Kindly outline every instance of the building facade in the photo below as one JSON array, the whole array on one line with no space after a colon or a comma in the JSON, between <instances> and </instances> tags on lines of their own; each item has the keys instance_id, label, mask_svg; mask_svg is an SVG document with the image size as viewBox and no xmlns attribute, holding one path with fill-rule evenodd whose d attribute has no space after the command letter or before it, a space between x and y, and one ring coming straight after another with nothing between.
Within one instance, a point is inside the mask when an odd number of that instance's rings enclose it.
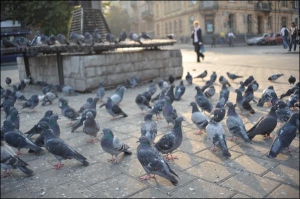
<instances>
[{"instance_id":1,"label":"building facade","mask_svg":"<svg viewBox=\"0 0 300 199\"><path fill-rule=\"evenodd\" d=\"M234 0L222 1L195 1L133 1L136 5L136 9L139 16L139 23L137 23L137 32L145 31L150 33L153 29L153 34L155 38L166 38L166 35L173 33L179 42L190 42L190 36L193 29L193 21L198 20L203 31L204 37L211 37L212 34L218 34L222 31L227 33L231 30L239 37L244 38L245 34L250 35L255 35L267 32L280 32L281 27L284 25L289 26L292 21L299 22L299 12L298 1L289 1L285 0L277 1L258 0L238 1Z\"/></svg>"}]
</instances>

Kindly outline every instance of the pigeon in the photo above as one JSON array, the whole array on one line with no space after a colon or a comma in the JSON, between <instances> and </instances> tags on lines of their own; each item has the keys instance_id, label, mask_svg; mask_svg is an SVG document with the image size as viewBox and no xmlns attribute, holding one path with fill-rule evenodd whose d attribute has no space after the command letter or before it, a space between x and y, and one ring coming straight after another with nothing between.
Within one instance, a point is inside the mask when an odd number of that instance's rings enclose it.
<instances>
[{"instance_id":1,"label":"pigeon","mask_svg":"<svg viewBox=\"0 0 300 199\"><path fill-rule=\"evenodd\" d=\"M208 75L207 70L206 70L194 78L201 78L202 80L203 82L203 80L207 75L207 73Z\"/></svg>"},{"instance_id":2,"label":"pigeon","mask_svg":"<svg viewBox=\"0 0 300 199\"><path fill-rule=\"evenodd\" d=\"M211 115L209 120L209 124L206 127L206 132L209 139L213 144L214 146L212 150L214 151L216 150L216 146L222 151L222 155L226 158L232 157L228 149L226 141L225 132L223 127L221 123L219 122L215 122L214 118L213 120L214 115Z\"/></svg>"},{"instance_id":3,"label":"pigeon","mask_svg":"<svg viewBox=\"0 0 300 199\"><path fill-rule=\"evenodd\" d=\"M147 91L151 93L152 96L157 90L157 88L155 84L153 83L152 83L147 87Z\"/></svg>"},{"instance_id":4,"label":"pigeon","mask_svg":"<svg viewBox=\"0 0 300 199\"><path fill-rule=\"evenodd\" d=\"M280 97L281 100L283 98L289 96L294 93L296 89L299 89L299 82L298 82L290 89L288 89L286 93L283 93Z\"/></svg>"},{"instance_id":5,"label":"pigeon","mask_svg":"<svg viewBox=\"0 0 300 199\"><path fill-rule=\"evenodd\" d=\"M203 94L199 86L196 86L195 89L197 90L197 94L195 96L195 101L201 109L202 111L206 111L206 112L210 113L212 109L213 108L211 103Z\"/></svg>"},{"instance_id":6,"label":"pigeon","mask_svg":"<svg viewBox=\"0 0 300 199\"><path fill-rule=\"evenodd\" d=\"M69 106L67 101L63 98L60 98L59 101L59 108L61 108L61 111L62 115L69 119L73 121L76 120L76 119L79 115L79 113L73 108Z\"/></svg>"},{"instance_id":7,"label":"pigeon","mask_svg":"<svg viewBox=\"0 0 300 199\"><path fill-rule=\"evenodd\" d=\"M255 101L253 102L257 103L254 99L253 89L250 83L247 88L244 92L244 95L243 96L245 101L250 102L251 101Z\"/></svg>"},{"instance_id":8,"label":"pigeon","mask_svg":"<svg viewBox=\"0 0 300 199\"><path fill-rule=\"evenodd\" d=\"M100 83L99 84L96 95L99 99L101 101L103 101L103 97L105 96L105 90L103 86L103 83L102 82Z\"/></svg>"},{"instance_id":9,"label":"pigeon","mask_svg":"<svg viewBox=\"0 0 300 199\"><path fill-rule=\"evenodd\" d=\"M174 34L171 34L167 35L167 38L173 40L174 38Z\"/></svg>"},{"instance_id":10,"label":"pigeon","mask_svg":"<svg viewBox=\"0 0 300 199\"><path fill-rule=\"evenodd\" d=\"M16 85L13 85L13 91L15 94L16 99L19 101L27 101L27 100L23 94L19 91L17 89Z\"/></svg>"},{"instance_id":11,"label":"pigeon","mask_svg":"<svg viewBox=\"0 0 300 199\"><path fill-rule=\"evenodd\" d=\"M7 120L10 120L11 116L10 116L13 111L17 111L17 109L13 106L11 106L8 111L8 113L6 117Z\"/></svg>"},{"instance_id":12,"label":"pigeon","mask_svg":"<svg viewBox=\"0 0 300 199\"><path fill-rule=\"evenodd\" d=\"M70 34L69 40L78 45L80 45L84 43L84 36L78 33L72 32Z\"/></svg>"},{"instance_id":13,"label":"pigeon","mask_svg":"<svg viewBox=\"0 0 300 199\"><path fill-rule=\"evenodd\" d=\"M96 43L102 43L103 42L100 33L99 35L99 30L96 28L95 28L92 37L93 35L93 41Z\"/></svg>"},{"instance_id":14,"label":"pigeon","mask_svg":"<svg viewBox=\"0 0 300 199\"><path fill-rule=\"evenodd\" d=\"M178 175L173 171L165 160L164 160L156 149L152 147L150 142L148 138L144 136L143 136L141 137L140 137L138 142L140 142L139 146L137 148L137 157L139 161L144 169L146 171L147 175L143 177L140 177L141 180L146 180L152 177L153 179L155 176L155 174L167 179L170 180L173 185L177 185L178 183L177 178L176 180L175 176L178 177Z\"/></svg>"},{"instance_id":15,"label":"pigeon","mask_svg":"<svg viewBox=\"0 0 300 199\"><path fill-rule=\"evenodd\" d=\"M118 40L119 44L121 41L125 41L127 37L127 33L125 29L123 29L123 30L119 37L119 42Z\"/></svg>"},{"instance_id":16,"label":"pigeon","mask_svg":"<svg viewBox=\"0 0 300 199\"><path fill-rule=\"evenodd\" d=\"M167 160L171 160L178 159L176 156L172 156L171 152L172 153L175 150L181 145L183 137L182 134L182 123L184 120L182 116L178 116L175 121L174 127L173 127L172 131L169 132L165 134L158 140L154 146L157 150L163 154L166 154L166 158Z\"/></svg>"},{"instance_id":17,"label":"pigeon","mask_svg":"<svg viewBox=\"0 0 300 199\"><path fill-rule=\"evenodd\" d=\"M188 84L192 84L193 78L188 71L187 74L185 78Z\"/></svg>"},{"instance_id":18,"label":"pigeon","mask_svg":"<svg viewBox=\"0 0 300 199\"><path fill-rule=\"evenodd\" d=\"M209 87L205 89L204 94L209 100L215 93L215 87L212 85L209 86Z\"/></svg>"},{"instance_id":19,"label":"pigeon","mask_svg":"<svg viewBox=\"0 0 300 199\"><path fill-rule=\"evenodd\" d=\"M44 115L35 126L28 131L24 133L29 135L26 136L29 138L33 136L35 134L39 134L40 132L38 128L37 129L37 124L40 122L44 121L48 123L51 116L54 115L52 110L47 110Z\"/></svg>"},{"instance_id":20,"label":"pigeon","mask_svg":"<svg viewBox=\"0 0 300 199\"><path fill-rule=\"evenodd\" d=\"M59 33L56 38L57 38L57 40L62 46L64 44L69 45L69 43L66 38L65 35L64 35L60 33Z\"/></svg>"},{"instance_id":21,"label":"pigeon","mask_svg":"<svg viewBox=\"0 0 300 199\"><path fill-rule=\"evenodd\" d=\"M174 84L172 83L176 80L175 79L172 75L169 75L168 78L170 84Z\"/></svg>"},{"instance_id":22,"label":"pigeon","mask_svg":"<svg viewBox=\"0 0 300 199\"><path fill-rule=\"evenodd\" d=\"M244 92L245 88L244 82L242 81L240 81L239 86L239 88L238 89L242 91L240 92Z\"/></svg>"},{"instance_id":23,"label":"pigeon","mask_svg":"<svg viewBox=\"0 0 300 199\"><path fill-rule=\"evenodd\" d=\"M282 100L278 100L276 104L277 109L276 112L278 121L284 123L288 121L291 115L291 112L289 108L286 103Z\"/></svg>"},{"instance_id":24,"label":"pigeon","mask_svg":"<svg viewBox=\"0 0 300 199\"><path fill-rule=\"evenodd\" d=\"M167 82L162 80L159 80L158 82L158 86L161 90L165 88L169 88L167 87L169 86Z\"/></svg>"},{"instance_id":25,"label":"pigeon","mask_svg":"<svg viewBox=\"0 0 300 199\"><path fill-rule=\"evenodd\" d=\"M224 86L223 84L220 92L219 100L221 100L223 97L225 101L224 104L228 101L230 92L227 87L225 83Z\"/></svg>"},{"instance_id":26,"label":"pigeon","mask_svg":"<svg viewBox=\"0 0 300 199\"><path fill-rule=\"evenodd\" d=\"M232 80L234 80L238 78L242 78L243 76L238 75L231 73L228 72L226 73L228 77Z\"/></svg>"},{"instance_id":27,"label":"pigeon","mask_svg":"<svg viewBox=\"0 0 300 199\"><path fill-rule=\"evenodd\" d=\"M175 88L175 92L174 95L175 99L173 100L179 101L185 92L185 87L183 81L184 80L181 80L179 86L178 84Z\"/></svg>"},{"instance_id":28,"label":"pigeon","mask_svg":"<svg viewBox=\"0 0 300 199\"><path fill-rule=\"evenodd\" d=\"M48 41L48 37L46 35L42 34L41 34L40 38L41 36L41 41L42 45L49 45ZM25 45L23 46L26 46L26 42ZM23 43L24 45L24 40ZM29 47L29 42L28 45Z\"/></svg>"},{"instance_id":29,"label":"pigeon","mask_svg":"<svg viewBox=\"0 0 300 199\"><path fill-rule=\"evenodd\" d=\"M152 108L149 103L149 102L142 94L138 94L136 98L135 97L135 102L142 111L152 109Z\"/></svg>"},{"instance_id":30,"label":"pigeon","mask_svg":"<svg viewBox=\"0 0 300 199\"><path fill-rule=\"evenodd\" d=\"M208 124L208 120L206 116L199 110L196 103L195 102L191 102L189 106L192 106L192 112L191 119L194 124L199 128L199 132L198 130L195 134L202 134L205 129Z\"/></svg>"},{"instance_id":31,"label":"pigeon","mask_svg":"<svg viewBox=\"0 0 300 199\"><path fill-rule=\"evenodd\" d=\"M297 129L299 126L299 113L294 113L290 118L282 127L277 130L277 136L272 145L269 153L267 156L269 158L275 158L283 149L288 148L290 151L289 147L293 140L295 139L296 135Z\"/></svg>"},{"instance_id":32,"label":"pigeon","mask_svg":"<svg viewBox=\"0 0 300 199\"><path fill-rule=\"evenodd\" d=\"M1 108L2 106L5 113L6 117L9 115L9 111L10 107L14 106L15 101L13 97L11 96L6 96L4 99L3 103L1 104Z\"/></svg>"},{"instance_id":33,"label":"pigeon","mask_svg":"<svg viewBox=\"0 0 300 199\"><path fill-rule=\"evenodd\" d=\"M125 86L121 86L120 89L119 89L110 97L113 103L114 104L118 105L123 100L124 92L126 89L126 87Z\"/></svg>"},{"instance_id":34,"label":"pigeon","mask_svg":"<svg viewBox=\"0 0 300 199\"><path fill-rule=\"evenodd\" d=\"M121 153L124 152L124 154L129 155L133 154L132 153L129 149L130 147L126 144L125 144L120 140L116 137L114 135L110 128L103 128L102 131L103 135L101 139L101 146L104 151L112 155L112 159L108 161L110 161L115 163L119 163L118 162L117 156Z\"/></svg>"},{"instance_id":35,"label":"pigeon","mask_svg":"<svg viewBox=\"0 0 300 199\"><path fill-rule=\"evenodd\" d=\"M164 99L166 90L164 89L162 90L161 91L159 95L159 98L155 103L153 106L151 111L150 112L150 113L155 114L156 114L157 118L160 118L161 120L161 116L160 115L162 111L164 106L165 106L165 102L166 103Z\"/></svg>"},{"instance_id":36,"label":"pigeon","mask_svg":"<svg viewBox=\"0 0 300 199\"><path fill-rule=\"evenodd\" d=\"M289 108L293 108L295 107L295 103L298 102L299 102L299 89L296 89L292 95L291 94L289 98L286 102L286 103Z\"/></svg>"},{"instance_id":37,"label":"pigeon","mask_svg":"<svg viewBox=\"0 0 300 199\"><path fill-rule=\"evenodd\" d=\"M117 104L114 104L110 96L109 98L108 96L107 101L107 102L102 104L100 107L100 108L104 106L106 107L106 111L112 116L113 116L112 120L115 120L115 117L121 115L123 115L123 117L128 117L128 115L124 112L122 110Z\"/></svg>"},{"instance_id":38,"label":"pigeon","mask_svg":"<svg viewBox=\"0 0 300 199\"><path fill-rule=\"evenodd\" d=\"M175 85L171 84L173 85L170 85L169 89L167 90L166 97L167 95L170 99L171 105L175 99L174 93L174 89Z\"/></svg>"},{"instance_id":39,"label":"pigeon","mask_svg":"<svg viewBox=\"0 0 300 199\"><path fill-rule=\"evenodd\" d=\"M82 105L78 111L79 114L83 112L84 110L89 109L90 106L93 101L93 100L92 96L91 98L87 98L86 102Z\"/></svg>"},{"instance_id":40,"label":"pigeon","mask_svg":"<svg viewBox=\"0 0 300 199\"><path fill-rule=\"evenodd\" d=\"M110 34L112 33L107 33L106 37L106 41L110 42L108 43L113 43L118 44L118 42L115 38L114 35Z\"/></svg>"},{"instance_id":41,"label":"pigeon","mask_svg":"<svg viewBox=\"0 0 300 199\"><path fill-rule=\"evenodd\" d=\"M250 76L246 79L245 80L243 83L245 84L243 85L247 87L254 79L254 77L252 75Z\"/></svg>"},{"instance_id":42,"label":"pigeon","mask_svg":"<svg viewBox=\"0 0 300 199\"><path fill-rule=\"evenodd\" d=\"M63 140L58 137L57 138L51 129L50 129L48 124L45 122L40 122L37 127L42 130L42 134L44 137L44 144L46 149L52 154L53 154L58 161L58 165L57 163L54 168L57 170L63 167L63 164L61 163L63 159L75 159L82 163L83 165L88 166L90 162L87 162L87 159L76 151L70 146L66 144Z\"/></svg>"},{"instance_id":43,"label":"pigeon","mask_svg":"<svg viewBox=\"0 0 300 199\"><path fill-rule=\"evenodd\" d=\"M94 45L93 38L93 37L89 32L85 32L84 37L84 43L90 45Z\"/></svg>"},{"instance_id":44,"label":"pigeon","mask_svg":"<svg viewBox=\"0 0 300 199\"><path fill-rule=\"evenodd\" d=\"M226 85L231 86L231 85L225 77L221 75L219 78L219 82L223 85L225 84Z\"/></svg>"},{"instance_id":45,"label":"pigeon","mask_svg":"<svg viewBox=\"0 0 300 199\"><path fill-rule=\"evenodd\" d=\"M259 85L256 80L253 80L248 86L248 87L251 86L253 90L253 91L257 91L259 87Z\"/></svg>"},{"instance_id":46,"label":"pigeon","mask_svg":"<svg viewBox=\"0 0 300 199\"><path fill-rule=\"evenodd\" d=\"M146 98L148 102L150 102L152 97L152 94L148 91L146 91L141 94L141 95Z\"/></svg>"},{"instance_id":47,"label":"pigeon","mask_svg":"<svg viewBox=\"0 0 300 199\"><path fill-rule=\"evenodd\" d=\"M18 86L18 91L23 91L25 89L26 85L24 81L25 80L21 80L20 84Z\"/></svg>"},{"instance_id":48,"label":"pigeon","mask_svg":"<svg viewBox=\"0 0 300 199\"><path fill-rule=\"evenodd\" d=\"M278 98L276 93L274 92L273 92L269 95L271 95L271 102L272 106L276 106L277 103L279 99Z\"/></svg>"},{"instance_id":49,"label":"pigeon","mask_svg":"<svg viewBox=\"0 0 300 199\"><path fill-rule=\"evenodd\" d=\"M263 107L264 103L271 103L271 99L272 99L271 93L275 92L274 89L274 88L272 85L270 86L266 89L263 90L261 97L258 101L257 107L258 106Z\"/></svg>"},{"instance_id":50,"label":"pigeon","mask_svg":"<svg viewBox=\"0 0 300 199\"><path fill-rule=\"evenodd\" d=\"M30 84L32 79L30 75L28 77L24 79L24 83L26 84Z\"/></svg>"},{"instance_id":51,"label":"pigeon","mask_svg":"<svg viewBox=\"0 0 300 199\"><path fill-rule=\"evenodd\" d=\"M20 150L23 148L26 148L34 150L37 153L39 153L43 150L26 137L25 136L22 132L15 128L15 126L11 121L5 120L3 125L4 139L9 145L18 149L17 155L21 154Z\"/></svg>"},{"instance_id":52,"label":"pigeon","mask_svg":"<svg viewBox=\"0 0 300 199\"><path fill-rule=\"evenodd\" d=\"M223 97L222 99L218 101L215 107L215 109L214 107L210 113L210 117L212 115L214 115L211 119L215 121L216 122L220 122L224 119L226 111L224 107L225 103L225 101Z\"/></svg>"},{"instance_id":53,"label":"pigeon","mask_svg":"<svg viewBox=\"0 0 300 199\"><path fill-rule=\"evenodd\" d=\"M38 46L42 45L40 33L40 31L36 31L35 36L31 43L30 42L30 46Z\"/></svg>"},{"instance_id":54,"label":"pigeon","mask_svg":"<svg viewBox=\"0 0 300 199\"><path fill-rule=\"evenodd\" d=\"M86 118L83 122L83 132L87 134L88 135L90 135L91 139L86 142L89 142L94 143L95 140L91 137L95 137L96 138L98 131L99 133L100 128L99 123L96 121L92 112L87 112L86 114Z\"/></svg>"},{"instance_id":55,"label":"pigeon","mask_svg":"<svg viewBox=\"0 0 300 199\"><path fill-rule=\"evenodd\" d=\"M5 81L7 85L10 85L12 81L11 78L7 77L6 77Z\"/></svg>"},{"instance_id":56,"label":"pigeon","mask_svg":"<svg viewBox=\"0 0 300 199\"><path fill-rule=\"evenodd\" d=\"M1 166L4 171L2 177L5 177L9 175L10 173L10 169L15 169L17 168L27 175L30 176L34 173L33 172L32 170L28 168L28 164L18 157L12 148L2 141L1 142Z\"/></svg>"},{"instance_id":57,"label":"pigeon","mask_svg":"<svg viewBox=\"0 0 300 199\"><path fill-rule=\"evenodd\" d=\"M56 38L54 34L51 34L49 38L47 38L47 41L48 45L54 45L56 42Z\"/></svg>"},{"instance_id":58,"label":"pigeon","mask_svg":"<svg viewBox=\"0 0 300 199\"><path fill-rule=\"evenodd\" d=\"M21 109L27 108L32 109L34 109L39 103L38 95L32 95L30 99L28 99L23 105L22 103L22 107Z\"/></svg>"},{"instance_id":59,"label":"pigeon","mask_svg":"<svg viewBox=\"0 0 300 199\"><path fill-rule=\"evenodd\" d=\"M167 96L164 97L165 101L165 104L162 110L162 112L163 116L168 124L169 127L169 123L171 123L175 124L175 119L178 117L176 109L174 108L173 107L171 104L170 98Z\"/></svg>"},{"instance_id":60,"label":"pigeon","mask_svg":"<svg viewBox=\"0 0 300 199\"><path fill-rule=\"evenodd\" d=\"M236 104L240 110L242 115L243 115L243 111L248 111L252 114L256 113L255 112L255 111L252 107L248 101L244 100L244 96L243 98L241 91L238 89L235 90L235 91L237 94L236 100Z\"/></svg>"},{"instance_id":61,"label":"pigeon","mask_svg":"<svg viewBox=\"0 0 300 199\"><path fill-rule=\"evenodd\" d=\"M200 90L203 92L206 90L204 89L206 89L210 86L212 85L210 81L206 81L205 85L203 87L202 86Z\"/></svg>"},{"instance_id":62,"label":"pigeon","mask_svg":"<svg viewBox=\"0 0 300 199\"><path fill-rule=\"evenodd\" d=\"M94 118L96 117L97 113L95 109L87 109L85 110L81 113L79 117L75 118L77 119L76 123L72 125L71 133L72 131L72 133L78 128L83 125L83 121L84 122L86 118L86 114L87 112L91 112L93 114Z\"/></svg>"},{"instance_id":63,"label":"pigeon","mask_svg":"<svg viewBox=\"0 0 300 199\"><path fill-rule=\"evenodd\" d=\"M216 81L217 77L216 73L214 70L212 74L210 77L210 83L211 85Z\"/></svg>"},{"instance_id":64,"label":"pigeon","mask_svg":"<svg viewBox=\"0 0 300 199\"><path fill-rule=\"evenodd\" d=\"M40 105L44 106L48 103L50 104L54 103L53 102L57 97L56 93L54 93L50 91L51 92L48 92L44 95L42 101L41 99L42 104Z\"/></svg>"},{"instance_id":65,"label":"pigeon","mask_svg":"<svg viewBox=\"0 0 300 199\"><path fill-rule=\"evenodd\" d=\"M288 77L288 81L290 85L290 86L295 84L296 80L296 78L294 76L290 75L289 79Z\"/></svg>"},{"instance_id":66,"label":"pigeon","mask_svg":"<svg viewBox=\"0 0 300 199\"><path fill-rule=\"evenodd\" d=\"M274 81L278 79L280 77L284 75L282 74L274 74L269 77L268 78L269 81Z\"/></svg>"},{"instance_id":67,"label":"pigeon","mask_svg":"<svg viewBox=\"0 0 300 199\"><path fill-rule=\"evenodd\" d=\"M151 145L155 144L154 143L155 137L156 139L158 129L157 122L156 122L152 120L153 114L149 113L145 115L144 120L141 126L141 136L144 136L148 138L150 142Z\"/></svg>"},{"instance_id":68,"label":"pigeon","mask_svg":"<svg viewBox=\"0 0 300 199\"><path fill-rule=\"evenodd\" d=\"M126 79L127 86L130 88L134 88L138 86L139 78L133 77L129 79Z\"/></svg>"},{"instance_id":69,"label":"pigeon","mask_svg":"<svg viewBox=\"0 0 300 199\"><path fill-rule=\"evenodd\" d=\"M7 118L7 120L11 121L15 126L16 129L19 129L20 124L20 120L18 111L16 109L12 111Z\"/></svg>"},{"instance_id":70,"label":"pigeon","mask_svg":"<svg viewBox=\"0 0 300 199\"><path fill-rule=\"evenodd\" d=\"M147 39L148 39L152 40L153 39L149 36L150 35L145 32L141 32L140 34L140 38Z\"/></svg>"},{"instance_id":71,"label":"pigeon","mask_svg":"<svg viewBox=\"0 0 300 199\"><path fill-rule=\"evenodd\" d=\"M228 102L224 105L229 108L228 109L226 117L226 125L229 131L232 135L232 138L229 140L234 140L234 137L238 138L242 138L246 143L252 143L248 136L247 132L246 134L246 129L244 124L242 120L238 115L235 110L235 107L232 102Z\"/></svg>"},{"instance_id":72,"label":"pigeon","mask_svg":"<svg viewBox=\"0 0 300 199\"><path fill-rule=\"evenodd\" d=\"M271 137L270 135L271 133L275 128L277 124L277 115L275 111L276 111L276 106L272 106L268 114L259 118L259 119L253 127L246 132L251 140L257 135L262 134L260 135L264 135L267 137Z\"/></svg>"},{"instance_id":73,"label":"pigeon","mask_svg":"<svg viewBox=\"0 0 300 199\"><path fill-rule=\"evenodd\" d=\"M28 47L30 46L30 43L28 39L24 37L20 37L19 39L18 37L17 43L19 46ZM42 39L42 34L41 37L41 41L43 44Z\"/></svg>"},{"instance_id":74,"label":"pigeon","mask_svg":"<svg viewBox=\"0 0 300 199\"><path fill-rule=\"evenodd\" d=\"M129 33L129 38L133 41L137 42L141 44L144 44L140 41L140 37L136 34L132 32Z\"/></svg>"},{"instance_id":75,"label":"pigeon","mask_svg":"<svg viewBox=\"0 0 300 199\"><path fill-rule=\"evenodd\" d=\"M66 85L65 84L62 88L63 95L66 96L74 96L79 94L71 87Z\"/></svg>"}]
</instances>

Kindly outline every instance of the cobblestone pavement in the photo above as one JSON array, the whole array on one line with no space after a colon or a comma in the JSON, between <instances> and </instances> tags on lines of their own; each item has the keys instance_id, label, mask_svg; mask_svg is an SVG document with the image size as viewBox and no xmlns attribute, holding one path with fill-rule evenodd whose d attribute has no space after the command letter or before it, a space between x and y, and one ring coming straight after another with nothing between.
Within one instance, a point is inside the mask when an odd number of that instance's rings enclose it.
<instances>
[{"instance_id":1,"label":"cobblestone pavement","mask_svg":"<svg viewBox=\"0 0 300 199\"><path fill-rule=\"evenodd\" d=\"M61 170L53 170L53 165L57 163L56 159L44 149L40 155L28 154L25 149L20 157L29 164L34 171L34 175L29 177L18 170L13 170L11 176L1 179L1 198L22 198L33 197L37 198L64 197L100 197L159 198L198 197L207 198L244 198L248 197L261 198L299 198L299 132L291 145L292 152L283 152L274 159L270 159L266 157L273 141L258 135L253 140L253 144L249 145L239 140L235 142L226 140L232 157L228 159L224 159L221 153L211 151L212 144L205 134L199 135L193 134L197 129L191 120L191 109L188 105L194 98L196 92L193 88L197 85L201 86L205 83L200 79L195 79L193 85L188 86L185 81L186 91L181 100L173 103L178 113L185 118L183 125L183 142L175 154L179 157L173 162L169 162L170 166L179 176L179 184L175 187L167 180L158 176L147 181L141 181L137 178L146 174L136 157L137 141L140 135L140 128L143 117L140 110L134 101L137 94L145 91L149 84L145 84L136 88L126 90L120 107L130 116L112 121L110 116L104 108L99 108L101 101L97 106L97 119L100 124L100 128L108 127L112 129L113 133L131 147L132 155L118 155L119 164L113 164L107 161L111 156L103 151L99 142L92 144L85 142L89 137L82 132L82 127L73 133L67 124L69 121L61 115L57 99L54 104L43 107L39 105L34 112L25 109L19 111L21 120L20 130L26 133L50 108L62 118L58 121L61 129L61 138L89 160L90 165L85 167L75 160L63 160L64 166ZM299 80L299 55L294 53L287 53L281 46L251 47L241 46L232 48L220 47L212 49L208 47L205 59L202 63L196 63L195 54L189 45L177 45L172 48L182 48L184 73L182 79L184 79L188 70L194 77L206 69L208 73L207 80L214 70L218 76L223 75L227 78L226 71L247 77L252 74L260 85L258 90L254 94L256 99L260 98L261 93L268 85L273 85L278 96L290 87L286 79L292 74ZM269 107L257 107L254 103L253 106L257 113L243 119L248 130L260 117L268 112ZM88 97L96 97L95 91L68 98L70 107L79 109ZM43 94L38 86L30 85L24 91L25 96L29 97L33 94ZM157 120L159 129L156 140L169 131L164 120ZM220 85L218 78L215 83L216 93L211 99L214 106L219 98ZM237 79L229 89L231 90L229 101L235 102L236 94L233 90L239 86ZM267 77L274 73L281 73L285 74L274 83L268 82ZM1 85L3 86L2 80L6 78L7 71L1 71ZM231 136L223 119L222 123L227 136ZM106 97L112 95L115 90L106 90ZM1 122L4 118L4 114L1 110ZM96 139L101 140L100 131ZM174 85L178 85L180 80L176 80ZM278 123L276 130L283 124ZM19 110L21 105L15 105Z\"/></svg>"}]
</instances>

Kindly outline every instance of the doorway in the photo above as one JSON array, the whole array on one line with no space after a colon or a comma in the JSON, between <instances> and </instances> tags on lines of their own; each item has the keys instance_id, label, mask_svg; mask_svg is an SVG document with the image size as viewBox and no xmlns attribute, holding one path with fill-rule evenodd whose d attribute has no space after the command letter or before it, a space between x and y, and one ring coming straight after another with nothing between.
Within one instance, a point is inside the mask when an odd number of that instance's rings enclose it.
<instances>
[{"instance_id":1,"label":"doorway","mask_svg":"<svg viewBox=\"0 0 300 199\"><path fill-rule=\"evenodd\" d=\"M258 34L263 33L264 29L263 31L263 20L262 16L258 16L257 20L258 30Z\"/></svg>"}]
</instances>

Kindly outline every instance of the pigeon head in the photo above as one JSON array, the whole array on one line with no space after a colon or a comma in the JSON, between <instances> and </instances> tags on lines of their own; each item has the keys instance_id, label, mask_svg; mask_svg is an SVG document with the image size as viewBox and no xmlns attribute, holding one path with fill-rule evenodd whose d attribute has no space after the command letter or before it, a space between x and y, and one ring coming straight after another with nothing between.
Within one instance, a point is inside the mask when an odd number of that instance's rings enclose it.
<instances>
[{"instance_id":1,"label":"pigeon head","mask_svg":"<svg viewBox=\"0 0 300 199\"><path fill-rule=\"evenodd\" d=\"M228 101L229 102L226 102L225 106L227 106L229 108L233 108L234 110L235 105L234 107L233 103Z\"/></svg>"},{"instance_id":2,"label":"pigeon head","mask_svg":"<svg viewBox=\"0 0 300 199\"><path fill-rule=\"evenodd\" d=\"M267 88L273 90L274 90L274 87L272 85Z\"/></svg>"},{"instance_id":3,"label":"pigeon head","mask_svg":"<svg viewBox=\"0 0 300 199\"><path fill-rule=\"evenodd\" d=\"M49 127L49 126L47 122L43 121L41 122L39 122L37 126L37 129L40 130L44 131L50 128Z\"/></svg>"},{"instance_id":4,"label":"pigeon head","mask_svg":"<svg viewBox=\"0 0 300 199\"><path fill-rule=\"evenodd\" d=\"M112 99L109 97L107 97L107 102L112 102Z\"/></svg>"},{"instance_id":5,"label":"pigeon head","mask_svg":"<svg viewBox=\"0 0 300 199\"><path fill-rule=\"evenodd\" d=\"M195 102L192 102L188 105L193 107L196 106L197 106Z\"/></svg>"},{"instance_id":6,"label":"pigeon head","mask_svg":"<svg viewBox=\"0 0 300 199\"><path fill-rule=\"evenodd\" d=\"M277 108L276 106L272 106L270 110L270 114L272 112L275 112Z\"/></svg>"},{"instance_id":7,"label":"pigeon head","mask_svg":"<svg viewBox=\"0 0 300 199\"><path fill-rule=\"evenodd\" d=\"M147 113L144 118L144 121L149 120L151 120L153 116L153 114L151 113Z\"/></svg>"},{"instance_id":8,"label":"pigeon head","mask_svg":"<svg viewBox=\"0 0 300 199\"><path fill-rule=\"evenodd\" d=\"M236 94L237 93L241 93L240 94L242 93L240 89L235 89Z\"/></svg>"},{"instance_id":9,"label":"pigeon head","mask_svg":"<svg viewBox=\"0 0 300 199\"><path fill-rule=\"evenodd\" d=\"M175 120L175 122L181 123L181 122L185 121L183 117L182 116L178 116Z\"/></svg>"},{"instance_id":10,"label":"pigeon head","mask_svg":"<svg viewBox=\"0 0 300 199\"><path fill-rule=\"evenodd\" d=\"M87 112L86 114L86 118L88 118L93 119L94 117L92 113L93 112Z\"/></svg>"},{"instance_id":11,"label":"pigeon head","mask_svg":"<svg viewBox=\"0 0 300 199\"><path fill-rule=\"evenodd\" d=\"M95 102L98 102L99 100L98 96L97 98L96 96L94 99Z\"/></svg>"},{"instance_id":12,"label":"pigeon head","mask_svg":"<svg viewBox=\"0 0 300 199\"><path fill-rule=\"evenodd\" d=\"M86 102L91 103L92 103L93 99L94 98L88 98L86 101Z\"/></svg>"},{"instance_id":13,"label":"pigeon head","mask_svg":"<svg viewBox=\"0 0 300 199\"><path fill-rule=\"evenodd\" d=\"M6 132L12 130L16 129L15 128L15 124L8 120L5 120L3 123L3 130Z\"/></svg>"},{"instance_id":14,"label":"pigeon head","mask_svg":"<svg viewBox=\"0 0 300 199\"><path fill-rule=\"evenodd\" d=\"M276 107L279 108L283 108L287 107L287 104L282 100L278 100L276 104Z\"/></svg>"},{"instance_id":15,"label":"pigeon head","mask_svg":"<svg viewBox=\"0 0 300 199\"><path fill-rule=\"evenodd\" d=\"M149 138L145 136L141 136L137 142L140 142L141 144L145 144L150 146L150 142Z\"/></svg>"},{"instance_id":16,"label":"pigeon head","mask_svg":"<svg viewBox=\"0 0 300 199\"><path fill-rule=\"evenodd\" d=\"M51 117L49 116L53 115L53 111L52 110L48 110L48 112L47 110L44 116L45 117Z\"/></svg>"},{"instance_id":17,"label":"pigeon head","mask_svg":"<svg viewBox=\"0 0 300 199\"><path fill-rule=\"evenodd\" d=\"M199 86L195 86L195 90L198 90L196 91L201 90Z\"/></svg>"},{"instance_id":18,"label":"pigeon head","mask_svg":"<svg viewBox=\"0 0 300 199\"><path fill-rule=\"evenodd\" d=\"M293 94L297 94L295 95L299 94L299 89L296 89Z\"/></svg>"},{"instance_id":19,"label":"pigeon head","mask_svg":"<svg viewBox=\"0 0 300 199\"><path fill-rule=\"evenodd\" d=\"M51 120L55 120L56 122L59 118L60 119L58 115L55 114L51 116L50 119Z\"/></svg>"},{"instance_id":20,"label":"pigeon head","mask_svg":"<svg viewBox=\"0 0 300 199\"><path fill-rule=\"evenodd\" d=\"M15 85L13 85L13 91L17 91L17 86Z\"/></svg>"},{"instance_id":21,"label":"pigeon head","mask_svg":"<svg viewBox=\"0 0 300 199\"><path fill-rule=\"evenodd\" d=\"M109 136L113 137L113 133L112 133L111 129L107 128L104 128L103 127L102 132L104 135L105 136Z\"/></svg>"}]
</instances>

